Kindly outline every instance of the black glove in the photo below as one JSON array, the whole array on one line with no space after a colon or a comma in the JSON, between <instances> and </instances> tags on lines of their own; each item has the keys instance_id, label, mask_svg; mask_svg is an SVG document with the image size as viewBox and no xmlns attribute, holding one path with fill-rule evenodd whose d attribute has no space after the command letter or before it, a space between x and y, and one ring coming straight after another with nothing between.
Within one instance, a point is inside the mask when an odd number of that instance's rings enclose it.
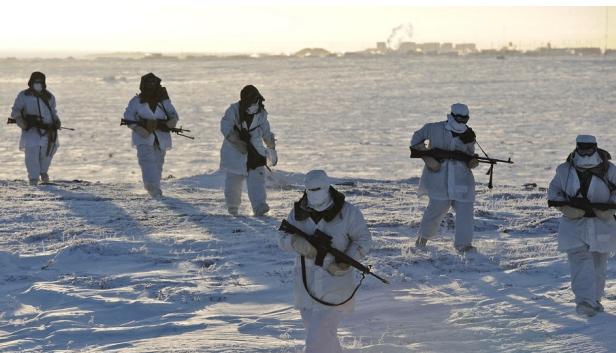
<instances>
[{"instance_id":1,"label":"black glove","mask_svg":"<svg viewBox=\"0 0 616 353\"><path fill-rule=\"evenodd\" d=\"M251 136L248 130L243 128L241 129L236 126L235 127L235 128L238 132L241 140L247 143L250 143L251 137Z\"/></svg>"},{"instance_id":2,"label":"black glove","mask_svg":"<svg viewBox=\"0 0 616 353\"><path fill-rule=\"evenodd\" d=\"M476 136L473 130L469 127L468 127L466 131L463 133L459 135L460 140L464 143L466 144L475 142Z\"/></svg>"},{"instance_id":3,"label":"black glove","mask_svg":"<svg viewBox=\"0 0 616 353\"><path fill-rule=\"evenodd\" d=\"M39 123L39 121L38 116L32 115L26 115L23 119L25 123L26 127L25 130L28 130L33 127L38 127Z\"/></svg>"}]
</instances>

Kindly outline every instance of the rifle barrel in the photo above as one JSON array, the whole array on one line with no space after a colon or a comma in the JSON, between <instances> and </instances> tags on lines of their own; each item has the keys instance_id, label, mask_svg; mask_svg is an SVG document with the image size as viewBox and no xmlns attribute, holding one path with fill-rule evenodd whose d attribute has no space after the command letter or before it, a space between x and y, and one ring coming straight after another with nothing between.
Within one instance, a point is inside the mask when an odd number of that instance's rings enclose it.
<instances>
[{"instance_id":1,"label":"rifle barrel","mask_svg":"<svg viewBox=\"0 0 616 353\"><path fill-rule=\"evenodd\" d=\"M508 160L506 160L491 158L476 156L475 158L481 163L491 163L489 164L497 163L501 163L514 164L510 157Z\"/></svg>"}]
</instances>

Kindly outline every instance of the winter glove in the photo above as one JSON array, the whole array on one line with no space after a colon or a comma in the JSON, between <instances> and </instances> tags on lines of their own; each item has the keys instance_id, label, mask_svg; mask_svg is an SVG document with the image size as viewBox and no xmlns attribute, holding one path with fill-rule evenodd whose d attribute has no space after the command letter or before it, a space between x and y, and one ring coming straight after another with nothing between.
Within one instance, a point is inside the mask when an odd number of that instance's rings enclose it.
<instances>
[{"instance_id":1,"label":"winter glove","mask_svg":"<svg viewBox=\"0 0 616 353\"><path fill-rule=\"evenodd\" d=\"M268 148L266 151L267 153L266 160L267 158L267 166L272 167L276 166L278 161L278 157L277 153L275 149Z\"/></svg>"},{"instance_id":2,"label":"winter glove","mask_svg":"<svg viewBox=\"0 0 616 353\"><path fill-rule=\"evenodd\" d=\"M427 168L432 172L437 172L439 171L441 167L441 163L434 158L433 157L425 156L421 158L424 162Z\"/></svg>"},{"instance_id":3,"label":"winter glove","mask_svg":"<svg viewBox=\"0 0 616 353\"><path fill-rule=\"evenodd\" d=\"M150 132L143 127L141 126L135 126L135 127L133 130L139 135L144 138L147 138L150 134Z\"/></svg>"},{"instance_id":4,"label":"winter glove","mask_svg":"<svg viewBox=\"0 0 616 353\"><path fill-rule=\"evenodd\" d=\"M350 266L348 264L344 263L340 263L333 262L326 269L328 273L329 273L333 276L337 276L341 275L345 273L349 270Z\"/></svg>"},{"instance_id":5,"label":"winter glove","mask_svg":"<svg viewBox=\"0 0 616 353\"><path fill-rule=\"evenodd\" d=\"M441 167L441 163L436 159L434 157L424 156L425 157L421 157L425 164L428 169L429 170L433 172L438 172L439 171ZM416 150L425 151L430 149L426 147L423 142L413 146L411 147Z\"/></svg>"},{"instance_id":6,"label":"winter glove","mask_svg":"<svg viewBox=\"0 0 616 353\"><path fill-rule=\"evenodd\" d=\"M156 119L145 119L145 129L150 133L154 132L156 130L158 123Z\"/></svg>"},{"instance_id":7,"label":"winter glove","mask_svg":"<svg viewBox=\"0 0 616 353\"><path fill-rule=\"evenodd\" d=\"M465 144L472 143L474 143L476 139L476 136L473 130L469 127L468 127L465 132L459 135L460 140Z\"/></svg>"},{"instance_id":8,"label":"winter glove","mask_svg":"<svg viewBox=\"0 0 616 353\"><path fill-rule=\"evenodd\" d=\"M21 117L16 117L18 118L15 118L16 123L20 128L24 130L28 130L29 128L29 127L26 121Z\"/></svg>"},{"instance_id":9,"label":"winter glove","mask_svg":"<svg viewBox=\"0 0 616 353\"><path fill-rule=\"evenodd\" d=\"M271 133L269 138L265 139L264 140L265 144L267 148L275 150L276 146L275 134Z\"/></svg>"},{"instance_id":10,"label":"winter glove","mask_svg":"<svg viewBox=\"0 0 616 353\"><path fill-rule=\"evenodd\" d=\"M292 235L291 245L295 250L297 252L301 255L307 258L312 259L316 257L317 251L308 241L301 237L296 235Z\"/></svg>"},{"instance_id":11,"label":"winter glove","mask_svg":"<svg viewBox=\"0 0 616 353\"><path fill-rule=\"evenodd\" d=\"M581 218L585 215L585 211L584 210L569 206L563 206L559 207L559 209L563 214L566 217L570 219L577 219Z\"/></svg>"},{"instance_id":12,"label":"winter glove","mask_svg":"<svg viewBox=\"0 0 616 353\"><path fill-rule=\"evenodd\" d=\"M473 158L467 162L467 164L468 168L472 169L476 168L479 164L479 160L477 158Z\"/></svg>"},{"instance_id":13,"label":"winter glove","mask_svg":"<svg viewBox=\"0 0 616 353\"><path fill-rule=\"evenodd\" d=\"M52 124L53 128L57 130L61 128L61 122L59 118L58 117L54 117L56 118L53 118L53 122Z\"/></svg>"},{"instance_id":14,"label":"winter glove","mask_svg":"<svg viewBox=\"0 0 616 353\"><path fill-rule=\"evenodd\" d=\"M615 211L612 209L605 210L593 209L593 211L597 217L603 221L607 221L612 220L614 219L614 215Z\"/></svg>"},{"instance_id":15,"label":"winter glove","mask_svg":"<svg viewBox=\"0 0 616 353\"><path fill-rule=\"evenodd\" d=\"M179 119L176 117L171 119L170 119L166 121L166 126L169 128L175 128L177 124Z\"/></svg>"}]
</instances>

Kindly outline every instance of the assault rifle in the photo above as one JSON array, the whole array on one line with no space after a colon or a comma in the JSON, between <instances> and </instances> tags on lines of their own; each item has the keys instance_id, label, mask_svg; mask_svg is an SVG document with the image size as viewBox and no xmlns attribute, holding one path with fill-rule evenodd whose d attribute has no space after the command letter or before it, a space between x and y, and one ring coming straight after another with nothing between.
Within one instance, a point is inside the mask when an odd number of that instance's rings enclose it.
<instances>
[{"instance_id":1,"label":"assault rifle","mask_svg":"<svg viewBox=\"0 0 616 353\"><path fill-rule=\"evenodd\" d=\"M8 118L7 123L8 124L16 124L16 119L10 118ZM59 130L66 130L75 131L75 129L74 128L64 127L60 127Z\"/></svg>"},{"instance_id":2,"label":"assault rifle","mask_svg":"<svg viewBox=\"0 0 616 353\"><path fill-rule=\"evenodd\" d=\"M439 149L438 148L427 150L420 150L410 147L411 153L410 158L414 158L431 157L442 160L445 159L451 159L461 161L467 163L473 159L476 159L479 163L490 164L490 167L486 175L489 175L489 179L488 188L493 189L493 180L494 166L498 163L514 164L510 157L506 160L493 158L490 158L484 151L485 157L479 156L478 154L470 155L460 151L451 151Z\"/></svg>"},{"instance_id":3,"label":"assault rifle","mask_svg":"<svg viewBox=\"0 0 616 353\"><path fill-rule=\"evenodd\" d=\"M371 271L370 267L362 264L343 252L335 248L331 244L331 236L317 229L314 235L309 235L291 224L287 220L283 220L280 226L279 230L287 233L296 235L308 241L317 251L317 255L315 259L315 264L322 266L324 257L328 253L335 257L337 263L345 263L355 268L364 274L371 275L378 279L385 284L389 284L389 281L376 274Z\"/></svg>"},{"instance_id":4,"label":"assault rifle","mask_svg":"<svg viewBox=\"0 0 616 353\"><path fill-rule=\"evenodd\" d=\"M548 200L548 207L556 207L569 206L583 210L587 216L596 216L593 209L596 209L604 211L609 210L616 210L616 204L610 203L592 203L585 198L571 198L565 201L560 201Z\"/></svg>"},{"instance_id":5,"label":"assault rifle","mask_svg":"<svg viewBox=\"0 0 616 353\"><path fill-rule=\"evenodd\" d=\"M167 126L165 120L157 119L157 125L156 129L166 132L171 132L183 137L188 138L193 140L196 138L193 136L189 136L184 134L184 132L190 132L192 130L184 129L180 126L179 128L171 128ZM146 124L145 119L137 120L139 121L131 120L121 119L121 126L137 125L146 128Z\"/></svg>"}]
</instances>

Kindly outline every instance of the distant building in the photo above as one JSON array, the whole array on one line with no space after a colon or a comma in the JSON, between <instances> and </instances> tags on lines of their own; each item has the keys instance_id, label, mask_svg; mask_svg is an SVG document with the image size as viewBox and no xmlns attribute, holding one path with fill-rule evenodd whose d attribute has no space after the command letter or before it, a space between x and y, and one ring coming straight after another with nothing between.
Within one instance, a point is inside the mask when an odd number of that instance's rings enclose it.
<instances>
[{"instance_id":1,"label":"distant building","mask_svg":"<svg viewBox=\"0 0 616 353\"><path fill-rule=\"evenodd\" d=\"M536 50L529 52L527 52L527 55L532 55L534 54L542 56L560 56L571 55L574 53L574 49L566 48L555 48L551 47L550 43L545 47L537 48Z\"/></svg>"},{"instance_id":2,"label":"distant building","mask_svg":"<svg viewBox=\"0 0 616 353\"><path fill-rule=\"evenodd\" d=\"M377 42L376 44L376 48L377 52L382 53L383 53L387 52L387 46L385 42Z\"/></svg>"},{"instance_id":3,"label":"distant building","mask_svg":"<svg viewBox=\"0 0 616 353\"><path fill-rule=\"evenodd\" d=\"M466 54L473 53L477 52L477 48L475 43L461 43L455 45L455 50L460 54Z\"/></svg>"},{"instance_id":4,"label":"distant building","mask_svg":"<svg viewBox=\"0 0 616 353\"><path fill-rule=\"evenodd\" d=\"M575 55L580 55L584 56L591 55L601 55L602 53L601 49L597 47L588 47L586 48L575 48L574 51Z\"/></svg>"},{"instance_id":5,"label":"distant building","mask_svg":"<svg viewBox=\"0 0 616 353\"><path fill-rule=\"evenodd\" d=\"M398 52L409 54L407 53L415 53L417 50L417 44L414 42L402 42L399 47L398 50Z\"/></svg>"},{"instance_id":6,"label":"distant building","mask_svg":"<svg viewBox=\"0 0 616 353\"><path fill-rule=\"evenodd\" d=\"M425 43L419 44L419 48L424 54L428 54L433 55L438 53L440 49L440 43L436 42L427 42L429 43Z\"/></svg>"},{"instance_id":7,"label":"distant building","mask_svg":"<svg viewBox=\"0 0 616 353\"><path fill-rule=\"evenodd\" d=\"M454 47L452 43L442 43L440 46L439 53L445 54L449 54L450 53L455 52Z\"/></svg>"}]
</instances>

